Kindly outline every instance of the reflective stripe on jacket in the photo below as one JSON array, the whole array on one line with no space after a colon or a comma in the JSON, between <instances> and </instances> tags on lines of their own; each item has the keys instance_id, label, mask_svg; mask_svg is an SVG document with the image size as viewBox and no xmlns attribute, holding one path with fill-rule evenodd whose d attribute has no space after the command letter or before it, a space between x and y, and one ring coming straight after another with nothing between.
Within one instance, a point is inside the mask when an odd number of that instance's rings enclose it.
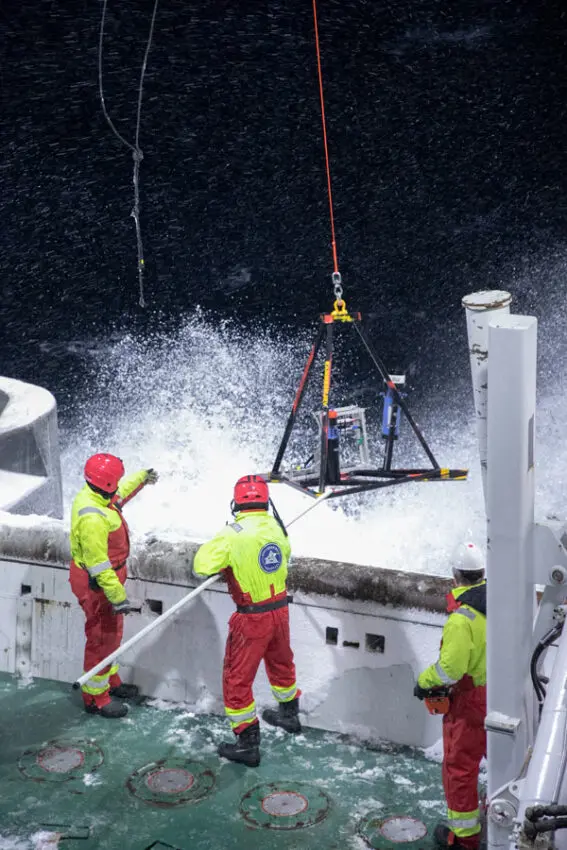
<instances>
[{"instance_id":1,"label":"reflective stripe on jacket","mask_svg":"<svg viewBox=\"0 0 567 850\"><path fill-rule=\"evenodd\" d=\"M284 593L286 589L287 568L291 552L289 541L276 519L265 511L240 512L232 524L226 526L210 541L201 546L195 556L193 566L194 574L201 576L211 576L226 569L230 593L238 605L262 602Z\"/></svg>"},{"instance_id":2,"label":"reflective stripe on jacket","mask_svg":"<svg viewBox=\"0 0 567 850\"><path fill-rule=\"evenodd\" d=\"M92 490L86 483L76 496L72 505L70 543L72 560L78 566L87 570L90 576L96 580L110 602L116 604L126 599L126 591L115 573L115 569L125 564L130 550L128 526L119 508L141 489L147 479L147 470L142 470L132 475L126 476L120 481L117 496L110 500Z\"/></svg>"},{"instance_id":3,"label":"reflective stripe on jacket","mask_svg":"<svg viewBox=\"0 0 567 850\"><path fill-rule=\"evenodd\" d=\"M426 688L455 684L466 675L470 676L475 686L486 685L486 580L476 585L461 586L452 590L448 597L450 614L444 626L439 656L438 660L419 675L418 680L419 687Z\"/></svg>"}]
</instances>

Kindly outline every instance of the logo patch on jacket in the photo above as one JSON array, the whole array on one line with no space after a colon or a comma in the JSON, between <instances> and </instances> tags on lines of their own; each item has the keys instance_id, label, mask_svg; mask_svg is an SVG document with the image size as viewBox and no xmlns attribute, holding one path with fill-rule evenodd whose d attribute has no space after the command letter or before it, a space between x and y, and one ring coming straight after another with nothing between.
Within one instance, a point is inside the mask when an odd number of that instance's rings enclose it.
<instances>
[{"instance_id":1,"label":"logo patch on jacket","mask_svg":"<svg viewBox=\"0 0 567 850\"><path fill-rule=\"evenodd\" d=\"M274 543L268 543L262 547L258 557L258 561L261 569L268 574L277 571L283 562L283 557L280 547Z\"/></svg>"}]
</instances>

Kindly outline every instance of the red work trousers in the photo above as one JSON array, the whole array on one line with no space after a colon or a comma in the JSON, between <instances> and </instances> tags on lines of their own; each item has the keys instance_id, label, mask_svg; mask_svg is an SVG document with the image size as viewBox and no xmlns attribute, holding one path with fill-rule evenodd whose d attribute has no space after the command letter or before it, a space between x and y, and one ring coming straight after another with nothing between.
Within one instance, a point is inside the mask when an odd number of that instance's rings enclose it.
<instances>
[{"instance_id":1,"label":"red work trousers","mask_svg":"<svg viewBox=\"0 0 567 850\"><path fill-rule=\"evenodd\" d=\"M121 645L125 615L113 613L112 606L102 590L92 590L89 586L88 571L71 563L69 578L72 590L81 605L86 617L85 630L84 672L88 671ZM95 703L99 708L111 701L109 690L121 684L121 679L116 671L108 679L108 683L102 693L93 695L83 690L83 699L86 704ZM98 675L100 684L104 687L104 677L108 675L114 665L106 666ZM124 585L128 570L124 565L116 572L120 582Z\"/></svg>"},{"instance_id":2,"label":"red work trousers","mask_svg":"<svg viewBox=\"0 0 567 850\"><path fill-rule=\"evenodd\" d=\"M292 698L301 695L296 688L296 673L293 654L290 644L289 615L288 607L256 614L234 613L229 622L229 632L226 645L223 670L223 695L226 712L232 723L233 730L237 735L247 726L256 721L255 705L252 687L260 662L264 660L267 676L276 700L289 701L289 692L284 700L278 690L294 692ZM242 723L238 724L238 713L248 709Z\"/></svg>"},{"instance_id":3,"label":"red work trousers","mask_svg":"<svg viewBox=\"0 0 567 850\"><path fill-rule=\"evenodd\" d=\"M443 719L443 741L444 753L442 769L442 776L450 823L453 819L451 812L458 813L475 812L479 807L478 778L481 759L486 755L486 733L484 727L484 722L486 715L486 686L474 686L470 677L465 677L455 687L452 694L450 709ZM456 832L458 843L470 850L477 850L480 842L480 824L478 834L463 837Z\"/></svg>"}]
</instances>

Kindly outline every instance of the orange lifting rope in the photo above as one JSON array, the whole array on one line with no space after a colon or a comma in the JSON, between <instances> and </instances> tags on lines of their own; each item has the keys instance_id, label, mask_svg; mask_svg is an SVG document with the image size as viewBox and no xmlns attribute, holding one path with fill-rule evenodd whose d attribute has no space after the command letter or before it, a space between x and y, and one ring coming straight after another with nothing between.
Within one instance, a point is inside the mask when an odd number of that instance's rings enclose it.
<instances>
[{"instance_id":1,"label":"orange lifting rope","mask_svg":"<svg viewBox=\"0 0 567 850\"><path fill-rule=\"evenodd\" d=\"M335 230L330 163L329 157L324 99L321 58L316 0L313 0L313 11L317 64L321 113L327 184L331 231L331 241L333 260L333 272L332 279L334 287L335 300L334 309L335 317L346 321L346 306L342 299L341 275L339 269Z\"/></svg>"}]
</instances>

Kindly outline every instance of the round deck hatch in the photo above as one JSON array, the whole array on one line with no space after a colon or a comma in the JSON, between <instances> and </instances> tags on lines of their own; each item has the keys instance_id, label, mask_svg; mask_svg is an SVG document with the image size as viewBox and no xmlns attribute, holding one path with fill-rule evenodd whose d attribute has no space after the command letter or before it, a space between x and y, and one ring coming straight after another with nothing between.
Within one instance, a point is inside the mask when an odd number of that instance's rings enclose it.
<instances>
[{"instance_id":1,"label":"round deck hatch","mask_svg":"<svg viewBox=\"0 0 567 850\"><path fill-rule=\"evenodd\" d=\"M208 795L215 784L215 774L203 764L179 758L171 758L150 763L139 768L131 774L126 783L128 790L135 796L147 803L162 807L170 807L198 802Z\"/></svg>"},{"instance_id":2,"label":"round deck hatch","mask_svg":"<svg viewBox=\"0 0 567 850\"><path fill-rule=\"evenodd\" d=\"M403 814L397 814L385 818L382 814L370 813L362 820L358 828L358 833L373 850L386 850L397 844L409 844L423 839L427 833L427 827L422 821L414 817Z\"/></svg>"},{"instance_id":3,"label":"round deck hatch","mask_svg":"<svg viewBox=\"0 0 567 850\"><path fill-rule=\"evenodd\" d=\"M330 809L330 800L322 789L303 782L290 782L288 783L267 783L256 786L248 791L241 800L240 811L247 823L255 827L277 830L289 830L305 828L319 823L327 817Z\"/></svg>"},{"instance_id":4,"label":"round deck hatch","mask_svg":"<svg viewBox=\"0 0 567 850\"><path fill-rule=\"evenodd\" d=\"M65 781L84 777L88 773L92 772L102 765L104 758L101 750L95 742L86 740L71 742L52 741L42 747L26 750L21 756L18 762L19 771L27 778L36 781Z\"/></svg>"}]
</instances>

